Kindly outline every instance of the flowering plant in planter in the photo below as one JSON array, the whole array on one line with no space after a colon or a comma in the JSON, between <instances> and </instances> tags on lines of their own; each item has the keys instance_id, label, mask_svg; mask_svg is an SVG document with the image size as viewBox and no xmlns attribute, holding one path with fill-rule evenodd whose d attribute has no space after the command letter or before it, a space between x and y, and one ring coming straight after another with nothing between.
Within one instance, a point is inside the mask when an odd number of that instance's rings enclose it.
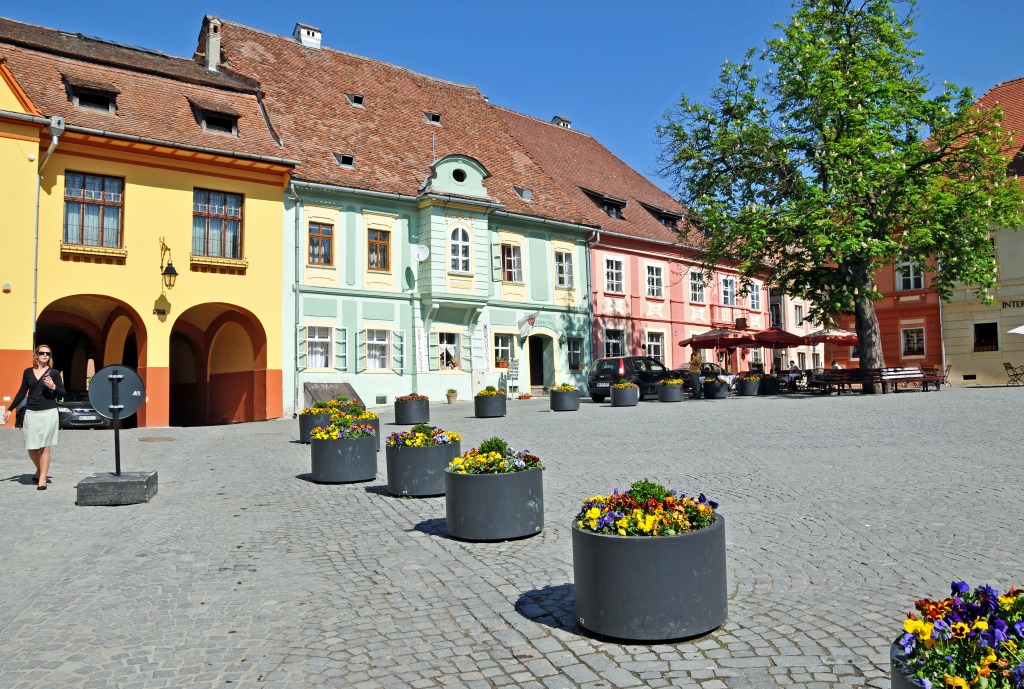
<instances>
[{"instance_id":1,"label":"flowering plant in planter","mask_svg":"<svg viewBox=\"0 0 1024 689\"><path fill-rule=\"evenodd\" d=\"M518 397L519 400L527 400L532 399L532 395L528 394L520 394Z\"/></svg>"},{"instance_id":2,"label":"flowering plant in planter","mask_svg":"<svg viewBox=\"0 0 1024 689\"><path fill-rule=\"evenodd\" d=\"M459 433L445 430L425 424L418 424L408 431L400 433L396 432L389 435L386 441L388 446L423 447L448 444L461 441L462 437Z\"/></svg>"},{"instance_id":3,"label":"flowering plant in planter","mask_svg":"<svg viewBox=\"0 0 1024 689\"><path fill-rule=\"evenodd\" d=\"M508 368L509 364L508 358L504 357L499 357L495 359L495 366L498 368Z\"/></svg>"},{"instance_id":4,"label":"flowering plant in planter","mask_svg":"<svg viewBox=\"0 0 1024 689\"><path fill-rule=\"evenodd\" d=\"M659 381L659 385L680 385L684 384L683 379L677 378L667 378Z\"/></svg>"},{"instance_id":5,"label":"flowering plant in planter","mask_svg":"<svg viewBox=\"0 0 1024 689\"><path fill-rule=\"evenodd\" d=\"M563 384L550 388L550 392L577 392L578 388L575 386L567 383L563 383Z\"/></svg>"},{"instance_id":6,"label":"flowering plant in planter","mask_svg":"<svg viewBox=\"0 0 1024 689\"><path fill-rule=\"evenodd\" d=\"M366 410L362 407L358 405L353 405L346 409L333 412L331 418L333 424L337 424L339 419L346 419L350 421L367 421L379 418L377 414Z\"/></svg>"},{"instance_id":7,"label":"flowering plant in planter","mask_svg":"<svg viewBox=\"0 0 1024 689\"><path fill-rule=\"evenodd\" d=\"M903 625L905 632L897 641L906 655L906 676L924 689L944 687L958 689L978 687L982 689L1019 689L1024 686L1024 591L1012 587L1004 596L988 585L979 586L972 592L964 581L952 581L950 597L937 601L922 599L915 603L917 614L910 612Z\"/></svg>"},{"instance_id":8,"label":"flowering plant in planter","mask_svg":"<svg viewBox=\"0 0 1024 689\"><path fill-rule=\"evenodd\" d=\"M638 385L629 381L625 379L621 379L618 383L613 384L611 387L617 389L638 388Z\"/></svg>"},{"instance_id":9,"label":"flowering plant in planter","mask_svg":"<svg viewBox=\"0 0 1024 689\"><path fill-rule=\"evenodd\" d=\"M659 536L674 535L705 528L714 523L717 503L708 499L702 494L695 498L667 488L661 484L645 479L633 483L628 491L621 493L615 491L609 496L598 495L585 500L576 518L576 524L580 529L621 536Z\"/></svg>"},{"instance_id":10,"label":"flowering plant in planter","mask_svg":"<svg viewBox=\"0 0 1024 689\"><path fill-rule=\"evenodd\" d=\"M703 383L726 383L725 379L715 376L710 376L703 379Z\"/></svg>"},{"instance_id":11,"label":"flowering plant in planter","mask_svg":"<svg viewBox=\"0 0 1024 689\"><path fill-rule=\"evenodd\" d=\"M744 373L741 379L749 381L757 381L762 379L763 375L760 373L749 371Z\"/></svg>"},{"instance_id":12,"label":"flowering plant in planter","mask_svg":"<svg viewBox=\"0 0 1024 689\"><path fill-rule=\"evenodd\" d=\"M394 399L395 402L405 402L418 401L429 400L428 396L416 394L410 394L408 395L396 396Z\"/></svg>"},{"instance_id":13,"label":"flowering plant in planter","mask_svg":"<svg viewBox=\"0 0 1024 689\"><path fill-rule=\"evenodd\" d=\"M451 395L456 395L458 391L454 388L449 388L446 392L446 394Z\"/></svg>"},{"instance_id":14,"label":"flowering plant in planter","mask_svg":"<svg viewBox=\"0 0 1024 689\"><path fill-rule=\"evenodd\" d=\"M300 415L321 414L328 413L337 408L337 404L332 404L334 400L327 402L317 402L311 407L305 408L300 411Z\"/></svg>"},{"instance_id":15,"label":"flowering plant in planter","mask_svg":"<svg viewBox=\"0 0 1024 689\"><path fill-rule=\"evenodd\" d=\"M502 392L498 390L493 386L488 386L484 389L476 393L476 396L499 396L503 394Z\"/></svg>"},{"instance_id":16,"label":"flowering plant in planter","mask_svg":"<svg viewBox=\"0 0 1024 689\"><path fill-rule=\"evenodd\" d=\"M372 426L365 424L339 425L333 424L327 427L315 427L310 434L312 439L323 440L352 439L358 438L372 437L376 434Z\"/></svg>"},{"instance_id":17,"label":"flowering plant in planter","mask_svg":"<svg viewBox=\"0 0 1024 689\"><path fill-rule=\"evenodd\" d=\"M544 468L539 457L531 454L525 450L516 450L508 446L507 442L497 437L493 437L481 442L479 446L454 459L449 465L449 469L452 473L461 474L486 474L509 473Z\"/></svg>"}]
</instances>

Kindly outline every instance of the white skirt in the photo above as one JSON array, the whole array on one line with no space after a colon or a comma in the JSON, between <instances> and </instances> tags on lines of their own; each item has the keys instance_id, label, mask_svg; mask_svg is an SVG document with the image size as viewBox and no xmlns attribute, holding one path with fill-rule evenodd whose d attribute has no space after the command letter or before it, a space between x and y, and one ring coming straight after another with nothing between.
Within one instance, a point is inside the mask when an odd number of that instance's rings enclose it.
<instances>
[{"instance_id":1,"label":"white skirt","mask_svg":"<svg viewBox=\"0 0 1024 689\"><path fill-rule=\"evenodd\" d=\"M59 414L56 408L39 411L26 410L23 429L24 433L25 446L26 450L35 450L58 445Z\"/></svg>"}]
</instances>

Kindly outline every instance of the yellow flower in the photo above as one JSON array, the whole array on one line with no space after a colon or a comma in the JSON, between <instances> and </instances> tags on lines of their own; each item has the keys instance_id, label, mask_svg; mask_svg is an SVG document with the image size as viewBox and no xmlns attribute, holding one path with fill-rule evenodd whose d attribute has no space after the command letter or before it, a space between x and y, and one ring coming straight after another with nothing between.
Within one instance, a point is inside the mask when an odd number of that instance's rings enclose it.
<instances>
[{"instance_id":1,"label":"yellow flower","mask_svg":"<svg viewBox=\"0 0 1024 689\"><path fill-rule=\"evenodd\" d=\"M988 629L988 625L987 620L980 618L974 621L973 629L979 630L983 631Z\"/></svg>"},{"instance_id":2,"label":"yellow flower","mask_svg":"<svg viewBox=\"0 0 1024 689\"><path fill-rule=\"evenodd\" d=\"M969 686L966 680L957 676L951 676L947 674L945 677L945 683L946 689L969 689Z\"/></svg>"}]
</instances>

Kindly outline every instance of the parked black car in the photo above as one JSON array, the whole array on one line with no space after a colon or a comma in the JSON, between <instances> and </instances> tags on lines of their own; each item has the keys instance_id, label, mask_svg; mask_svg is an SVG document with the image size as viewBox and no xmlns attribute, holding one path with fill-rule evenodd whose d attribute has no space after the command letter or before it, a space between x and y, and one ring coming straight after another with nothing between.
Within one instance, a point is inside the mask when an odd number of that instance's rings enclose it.
<instances>
[{"instance_id":1,"label":"parked black car","mask_svg":"<svg viewBox=\"0 0 1024 689\"><path fill-rule=\"evenodd\" d=\"M651 357L633 356L624 356L598 359L593 362L588 375L588 393L594 402L603 402L610 394L610 386L624 379L637 384L639 388L639 399L643 400L646 394L656 395L658 382L664 378L671 377L672 373L658 360Z\"/></svg>"},{"instance_id":2,"label":"parked black car","mask_svg":"<svg viewBox=\"0 0 1024 689\"><path fill-rule=\"evenodd\" d=\"M104 429L109 427L111 422L96 411L88 399L88 393L83 391L69 391L64 401L58 404L59 428L64 429Z\"/></svg>"}]
</instances>

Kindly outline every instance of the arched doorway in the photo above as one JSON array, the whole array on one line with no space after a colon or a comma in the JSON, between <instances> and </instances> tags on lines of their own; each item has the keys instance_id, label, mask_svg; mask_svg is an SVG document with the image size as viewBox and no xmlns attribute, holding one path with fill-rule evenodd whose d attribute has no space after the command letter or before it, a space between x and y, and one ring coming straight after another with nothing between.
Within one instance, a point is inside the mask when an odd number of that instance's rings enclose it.
<instances>
[{"instance_id":1,"label":"arched doorway","mask_svg":"<svg viewBox=\"0 0 1024 689\"><path fill-rule=\"evenodd\" d=\"M172 425L213 425L266 419L268 393L280 395L280 391L267 391L266 334L261 324L250 312L232 305L213 303L195 306L182 313L172 327L169 346L169 418Z\"/></svg>"}]
</instances>

